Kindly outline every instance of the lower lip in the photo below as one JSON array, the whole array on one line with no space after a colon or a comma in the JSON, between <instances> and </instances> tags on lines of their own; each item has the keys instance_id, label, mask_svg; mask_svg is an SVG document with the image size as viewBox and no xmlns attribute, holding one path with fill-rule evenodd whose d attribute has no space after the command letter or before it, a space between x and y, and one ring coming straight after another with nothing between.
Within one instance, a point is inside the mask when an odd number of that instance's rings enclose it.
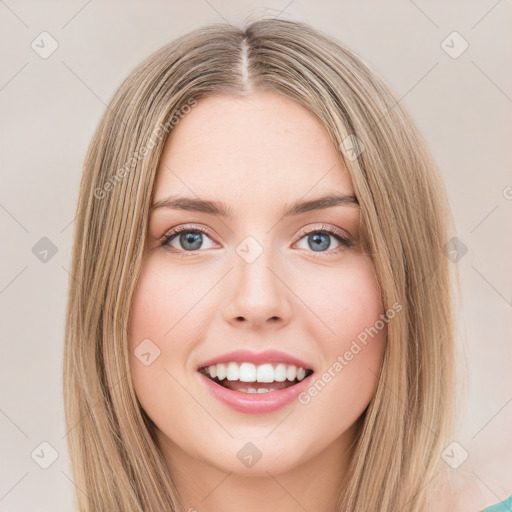
<instances>
[{"instance_id":1,"label":"lower lip","mask_svg":"<svg viewBox=\"0 0 512 512\"><path fill-rule=\"evenodd\" d=\"M295 400L299 394L309 386L311 375L294 385L281 390L262 393L245 393L228 389L216 383L198 371L200 377L214 397L231 408L239 412L253 414L261 414L273 412L289 404Z\"/></svg>"}]
</instances>

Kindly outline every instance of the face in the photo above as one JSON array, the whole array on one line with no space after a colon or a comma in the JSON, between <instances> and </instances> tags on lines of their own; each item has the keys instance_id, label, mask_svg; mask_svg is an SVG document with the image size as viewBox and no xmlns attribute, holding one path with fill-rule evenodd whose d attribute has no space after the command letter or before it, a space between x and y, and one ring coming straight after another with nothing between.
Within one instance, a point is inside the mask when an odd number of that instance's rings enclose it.
<instances>
[{"instance_id":1,"label":"face","mask_svg":"<svg viewBox=\"0 0 512 512\"><path fill-rule=\"evenodd\" d=\"M178 460L233 473L256 475L278 474L306 465L328 453L342 454L354 436L356 424L374 394L385 345L386 329L377 282L368 256L364 253L360 236L360 213L343 159L320 122L302 106L276 93L264 92L242 99L217 95L202 99L171 132L159 165L143 265L137 285L130 320L130 362L135 389L142 407L157 427L158 441L170 464ZM338 201L313 202L325 196L339 197Z\"/></svg>"}]
</instances>

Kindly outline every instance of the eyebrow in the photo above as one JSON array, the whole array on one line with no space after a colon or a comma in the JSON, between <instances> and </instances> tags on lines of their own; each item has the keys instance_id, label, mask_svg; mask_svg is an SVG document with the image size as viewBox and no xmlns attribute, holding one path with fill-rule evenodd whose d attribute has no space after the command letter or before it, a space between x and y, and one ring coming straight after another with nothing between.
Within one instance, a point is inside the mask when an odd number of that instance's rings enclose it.
<instances>
[{"instance_id":1,"label":"eyebrow","mask_svg":"<svg viewBox=\"0 0 512 512\"><path fill-rule=\"evenodd\" d=\"M151 206L151 210L162 208L178 209L182 210L200 212L222 217L233 217L234 214L231 208L223 202L193 198L174 196L158 201ZM360 207L355 195L335 194L328 195L307 201L298 200L285 206L281 212L281 218L292 216L296 216L307 212L316 211L340 205Z\"/></svg>"}]
</instances>

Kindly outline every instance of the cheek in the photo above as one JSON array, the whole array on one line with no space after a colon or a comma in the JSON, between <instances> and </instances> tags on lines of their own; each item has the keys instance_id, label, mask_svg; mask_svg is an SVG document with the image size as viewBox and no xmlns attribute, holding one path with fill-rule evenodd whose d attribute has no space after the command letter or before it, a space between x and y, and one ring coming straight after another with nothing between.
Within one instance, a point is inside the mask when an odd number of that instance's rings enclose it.
<instances>
[{"instance_id":1,"label":"cheek","mask_svg":"<svg viewBox=\"0 0 512 512\"><path fill-rule=\"evenodd\" d=\"M331 354L335 350L341 349L347 341L355 337L366 328L374 324L379 317L383 313L379 287L374 273L368 261L363 256L358 256L339 268L320 269L313 273L304 272L301 282L300 296L307 297L307 305L312 315L306 315L310 328L315 330L313 339L324 340L325 353Z\"/></svg>"},{"instance_id":2,"label":"cheek","mask_svg":"<svg viewBox=\"0 0 512 512\"><path fill-rule=\"evenodd\" d=\"M190 385L185 368L196 339L200 338L197 333L198 322L194 320L205 316L204 305L198 300L205 292L206 284L199 279L196 287L188 275L182 269L178 272L157 258L149 258L143 265L134 296L130 318L129 336L131 373L136 394L141 406L160 430L187 441L188 451L194 453L198 449L192 435L188 432L190 424L203 424L205 420L201 415L201 407L191 407L190 395L185 391Z\"/></svg>"},{"instance_id":3,"label":"cheek","mask_svg":"<svg viewBox=\"0 0 512 512\"><path fill-rule=\"evenodd\" d=\"M190 322L187 314L197 302L196 296L201 290L194 291L191 287L190 278L187 283L183 272L172 272L170 266L161 265L157 258L148 258L143 265L134 295L130 317L129 334L130 362L133 381L138 396L144 408L149 411L157 407L159 394L154 390L165 390L173 387L172 375L176 375L176 369L183 366L190 351L189 340L193 340L194 322ZM202 309L199 303L194 309L194 315Z\"/></svg>"},{"instance_id":4,"label":"cheek","mask_svg":"<svg viewBox=\"0 0 512 512\"><path fill-rule=\"evenodd\" d=\"M130 318L130 344L132 351L144 339L149 338L162 349L168 347L173 340L191 340L193 336L187 336L187 329L194 329L194 323L191 318L204 312L204 303L200 300L210 286L208 280L190 279L190 273L185 272L177 266L165 265L165 258L151 257L144 262L135 292ZM185 349L185 345L181 341L174 343L173 350Z\"/></svg>"},{"instance_id":5,"label":"cheek","mask_svg":"<svg viewBox=\"0 0 512 512\"><path fill-rule=\"evenodd\" d=\"M303 281L304 290L315 290L308 295L310 300L308 304L318 318L312 318L308 325L313 338L318 340L319 349L322 353L322 366L308 390L300 397L299 402L318 411L323 411L334 420L333 424L348 426L362 413L374 395L386 343L387 323L382 320L384 313L377 281L369 262L361 258L344 268L337 269L335 273L330 269L329 279L319 279L319 274L307 281Z\"/></svg>"}]
</instances>

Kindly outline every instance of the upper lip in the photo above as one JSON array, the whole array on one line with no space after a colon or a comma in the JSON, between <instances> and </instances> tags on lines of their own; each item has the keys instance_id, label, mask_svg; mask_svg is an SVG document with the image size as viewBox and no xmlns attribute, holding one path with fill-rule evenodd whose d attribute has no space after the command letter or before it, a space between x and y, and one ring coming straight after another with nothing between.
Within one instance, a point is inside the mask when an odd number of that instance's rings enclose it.
<instances>
[{"instance_id":1,"label":"upper lip","mask_svg":"<svg viewBox=\"0 0 512 512\"><path fill-rule=\"evenodd\" d=\"M221 363L238 362L250 362L256 365L267 363L283 363L312 370L312 367L304 361L294 356L275 350L268 350L261 352L254 352L246 350L238 350L232 352L226 353L201 363L198 369Z\"/></svg>"}]
</instances>

